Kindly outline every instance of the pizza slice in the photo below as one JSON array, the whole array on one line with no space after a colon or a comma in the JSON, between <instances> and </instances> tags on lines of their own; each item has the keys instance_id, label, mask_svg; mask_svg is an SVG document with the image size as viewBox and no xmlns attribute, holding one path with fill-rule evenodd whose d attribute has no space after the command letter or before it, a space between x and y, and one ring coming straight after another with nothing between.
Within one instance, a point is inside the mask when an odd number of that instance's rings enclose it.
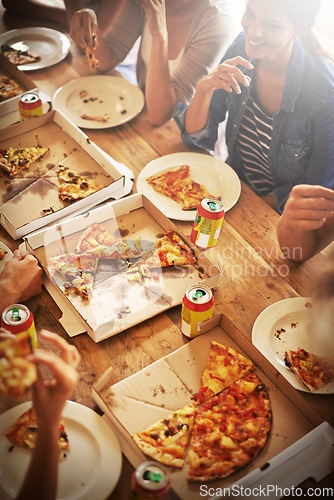
<instances>
[{"instance_id":1,"label":"pizza slice","mask_svg":"<svg viewBox=\"0 0 334 500\"><path fill-rule=\"evenodd\" d=\"M27 168L34 162L40 159L50 148L44 148L37 146L39 147L21 148L15 148L11 147L7 149L0 149L0 167L7 173L11 176L13 176L23 169Z\"/></svg>"},{"instance_id":2,"label":"pizza slice","mask_svg":"<svg viewBox=\"0 0 334 500\"><path fill-rule=\"evenodd\" d=\"M16 397L20 397L24 395L27 389L30 388L35 381L37 377L36 365L26 359L26 356L30 354L33 350L30 334L19 334L17 335L8 337L0 342L0 393Z\"/></svg>"},{"instance_id":3,"label":"pizza slice","mask_svg":"<svg viewBox=\"0 0 334 500\"><path fill-rule=\"evenodd\" d=\"M177 201L177 198L180 192L184 192L191 189L192 183L190 175L190 167L187 165L182 165L165 170L157 174L150 176L146 180L156 191Z\"/></svg>"},{"instance_id":4,"label":"pizza slice","mask_svg":"<svg viewBox=\"0 0 334 500\"><path fill-rule=\"evenodd\" d=\"M256 375L252 373L246 377L237 381L225 390L197 408L194 421L188 455L189 466L187 472L187 480L206 482L214 479L227 477L244 467L262 450L266 443L271 427L272 416L270 400L264 386Z\"/></svg>"},{"instance_id":5,"label":"pizza slice","mask_svg":"<svg viewBox=\"0 0 334 500\"><path fill-rule=\"evenodd\" d=\"M214 341L211 342L211 348L206 368L202 375L201 386L199 391L193 398L197 403L201 403L231 385L239 379L244 377L254 368L254 364L247 358L232 348L225 346Z\"/></svg>"},{"instance_id":6,"label":"pizza slice","mask_svg":"<svg viewBox=\"0 0 334 500\"><path fill-rule=\"evenodd\" d=\"M40 61L42 58L32 53L28 48L24 50L17 49L7 44L3 44L1 47L1 51L4 56L9 59L10 62L15 65L19 65L28 64Z\"/></svg>"},{"instance_id":7,"label":"pizza slice","mask_svg":"<svg viewBox=\"0 0 334 500\"><path fill-rule=\"evenodd\" d=\"M97 69L95 68L99 67L99 62L94 53L98 45L97 41L97 37L96 34L92 34L92 44L93 45L89 46L86 45L85 49L85 53L89 64L92 69Z\"/></svg>"},{"instance_id":8,"label":"pizza slice","mask_svg":"<svg viewBox=\"0 0 334 500\"><path fill-rule=\"evenodd\" d=\"M113 235L104 227L97 223L92 223L87 229L83 231L79 238L75 248L75 252L78 253L90 251L99 246L111 246L118 242L119 242L119 238Z\"/></svg>"},{"instance_id":9,"label":"pizza slice","mask_svg":"<svg viewBox=\"0 0 334 500\"><path fill-rule=\"evenodd\" d=\"M193 181L192 182L191 188L184 193L182 192L179 193L178 198L179 204L180 202L182 206L182 210L192 210L197 208L203 199L209 197L213 197L207 190L205 186Z\"/></svg>"},{"instance_id":10,"label":"pizza slice","mask_svg":"<svg viewBox=\"0 0 334 500\"><path fill-rule=\"evenodd\" d=\"M0 75L0 102L2 102L6 100L19 95L23 93L24 92L22 88L12 79L4 75Z\"/></svg>"},{"instance_id":11,"label":"pizza slice","mask_svg":"<svg viewBox=\"0 0 334 500\"><path fill-rule=\"evenodd\" d=\"M38 423L37 416L33 407L22 414L5 434L8 439L19 446L30 449L35 449L38 433ZM59 427L59 432L58 445L60 451L68 451L70 448L68 436L66 432L64 422L60 420Z\"/></svg>"},{"instance_id":12,"label":"pizza slice","mask_svg":"<svg viewBox=\"0 0 334 500\"><path fill-rule=\"evenodd\" d=\"M293 371L296 373L299 379L311 392L322 387L334 379L334 362L324 357L313 354L303 349L299 349L295 351L291 350L285 352L285 356L284 360L286 365Z\"/></svg>"},{"instance_id":13,"label":"pizza slice","mask_svg":"<svg viewBox=\"0 0 334 500\"><path fill-rule=\"evenodd\" d=\"M89 180L85 177L76 173L63 165L59 165L56 171L60 184L58 188L59 192L59 198L65 201L72 201L84 198L93 193L94 193L104 187L96 184L93 180Z\"/></svg>"},{"instance_id":14,"label":"pizza slice","mask_svg":"<svg viewBox=\"0 0 334 500\"><path fill-rule=\"evenodd\" d=\"M128 273L134 273L138 272L139 268L151 269L156 268L162 268L175 265L183 266L184 265L196 263L196 258L193 251L182 239L176 232L168 230L164 236L157 240L150 250L142 255L135 265L129 268Z\"/></svg>"},{"instance_id":15,"label":"pizza slice","mask_svg":"<svg viewBox=\"0 0 334 500\"><path fill-rule=\"evenodd\" d=\"M182 468L183 466L188 444L193 424L195 407L191 404L168 415L166 418L155 423L146 429L131 436L143 453L163 464L175 467Z\"/></svg>"},{"instance_id":16,"label":"pizza slice","mask_svg":"<svg viewBox=\"0 0 334 500\"><path fill-rule=\"evenodd\" d=\"M3 260L7 253L7 251L5 249L1 248L0 249L0 261Z\"/></svg>"},{"instance_id":17,"label":"pizza slice","mask_svg":"<svg viewBox=\"0 0 334 500\"><path fill-rule=\"evenodd\" d=\"M99 256L90 253L80 254L71 253L49 258L49 262L52 268L57 271L65 280L64 284L65 292L72 288L85 299L89 299L92 293L97 266L98 264Z\"/></svg>"}]
</instances>

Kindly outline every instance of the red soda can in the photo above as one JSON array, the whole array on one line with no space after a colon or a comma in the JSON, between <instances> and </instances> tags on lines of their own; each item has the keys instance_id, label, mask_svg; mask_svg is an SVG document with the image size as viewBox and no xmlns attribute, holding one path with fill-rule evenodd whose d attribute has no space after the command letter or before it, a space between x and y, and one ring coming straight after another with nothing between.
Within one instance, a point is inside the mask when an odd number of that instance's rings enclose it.
<instances>
[{"instance_id":1,"label":"red soda can","mask_svg":"<svg viewBox=\"0 0 334 500\"><path fill-rule=\"evenodd\" d=\"M131 499L144 500L149 499L162 500L167 494L170 489L170 479L162 469L156 462L143 462L132 475L131 482Z\"/></svg>"},{"instance_id":2,"label":"red soda can","mask_svg":"<svg viewBox=\"0 0 334 500\"><path fill-rule=\"evenodd\" d=\"M37 348L38 344L36 332L33 315L27 307L21 304L14 304L7 307L3 312L1 320L1 326L13 334L23 338L28 334L30 337L33 348Z\"/></svg>"},{"instance_id":3,"label":"red soda can","mask_svg":"<svg viewBox=\"0 0 334 500\"><path fill-rule=\"evenodd\" d=\"M19 109L21 121L23 121L43 114L43 107L42 102L37 92L27 92L22 94L19 102Z\"/></svg>"},{"instance_id":4,"label":"red soda can","mask_svg":"<svg viewBox=\"0 0 334 500\"><path fill-rule=\"evenodd\" d=\"M196 215L194 221L190 238L195 245L202 248L208 248L216 245L222 224L224 217L224 206L220 201L213 198L204 198L201 202L197 209Z\"/></svg>"},{"instance_id":5,"label":"red soda can","mask_svg":"<svg viewBox=\"0 0 334 500\"><path fill-rule=\"evenodd\" d=\"M212 292L210 288L204 285L191 285L186 291L183 299L181 315L181 330L183 334L190 338L194 338L201 334L200 327L201 322L211 318L213 314L213 309L214 301Z\"/></svg>"}]
</instances>

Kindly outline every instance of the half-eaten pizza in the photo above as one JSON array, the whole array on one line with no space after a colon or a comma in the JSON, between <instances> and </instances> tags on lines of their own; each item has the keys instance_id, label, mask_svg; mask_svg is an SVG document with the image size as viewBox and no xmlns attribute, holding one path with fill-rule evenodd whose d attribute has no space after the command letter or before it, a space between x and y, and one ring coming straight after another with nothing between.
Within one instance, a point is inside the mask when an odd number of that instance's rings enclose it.
<instances>
[{"instance_id":1,"label":"half-eaten pizza","mask_svg":"<svg viewBox=\"0 0 334 500\"><path fill-rule=\"evenodd\" d=\"M16 49L8 44L3 44L1 47L1 51L4 56L8 58L11 63L15 65L21 65L33 63L40 61L41 57L32 53L29 49L23 50Z\"/></svg>"},{"instance_id":2,"label":"half-eaten pizza","mask_svg":"<svg viewBox=\"0 0 334 500\"><path fill-rule=\"evenodd\" d=\"M36 147L28 147L16 148L10 147L7 149L0 149L0 167L7 173L11 176L15 175L22 170L27 168L34 162L38 160L49 151L49 148L43 148L38 146Z\"/></svg>"},{"instance_id":3,"label":"half-eaten pizza","mask_svg":"<svg viewBox=\"0 0 334 500\"><path fill-rule=\"evenodd\" d=\"M303 349L299 349L295 351L291 350L285 352L285 356L284 360L286 365L294 372L295 372L298 378L307 389L311 392L322 387L333 380L334 380L334 362L322 356L316 355Z\"/></svg>"}]
</instances>

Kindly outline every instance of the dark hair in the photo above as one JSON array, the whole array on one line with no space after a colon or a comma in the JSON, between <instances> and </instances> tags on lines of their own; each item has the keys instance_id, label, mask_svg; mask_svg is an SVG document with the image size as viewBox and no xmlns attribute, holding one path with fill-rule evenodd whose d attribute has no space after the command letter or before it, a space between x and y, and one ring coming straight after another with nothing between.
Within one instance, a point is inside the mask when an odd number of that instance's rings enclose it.
<instances>
[{"instance_id":1,"label":"dark hair","mask_svg":"<svg viewBox=\"0 0 334 500\"><path fill-rule=\"evenodd\" d=\"M315 34L312 29L315 23L317 14L318 14L321 4L321 0L279 0L288 15L296 27L300 29L300 38L306 50L311 53L320 55L328 58L334 60L333 54L331 54L324 49L318 38Z\"/></svg>"}]
</instances>

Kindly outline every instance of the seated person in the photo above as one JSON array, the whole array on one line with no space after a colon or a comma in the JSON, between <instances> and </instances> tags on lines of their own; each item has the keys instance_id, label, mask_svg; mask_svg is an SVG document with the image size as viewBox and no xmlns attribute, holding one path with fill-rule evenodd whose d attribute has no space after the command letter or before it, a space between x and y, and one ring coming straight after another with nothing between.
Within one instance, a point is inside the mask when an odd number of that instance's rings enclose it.
<instances>
[{"instance_id":1,"label":"seated person","mask_svg":"<svg viewBox=\"0 0 334 500\"><path fill-rule=\"evenodd\" d=\"M92 9L85 9L76 12L72 19L70 33L73 40L83 48L93 45L92 34L97 34L97 47L94 53L100 64L97 70L103 73L112 70L125 58L139 37L141 38L136 67L137 81L145 95L149 121L154 125L161 125L170 119L178 102L189 103L195 90L196 85L218 62L236 33L237 25L230 0L127 0L120 14L105 37L101 31L100 23Z\"/></svg>"},{"instance_id":2,"label":"seated person","mask_svg":"<svg viewBox=\"0 0 334 500\"><path fill-rule=\"evenodd\" d=\"M183 140L188 147L200 147L213 151L217 140L219 126L228 113L226 128L226 140L228 151L227 161L249 187L281 214L293 186L297 184L319 184L326 187L332 186L334 179L334 64L322 49L312 30L319 4L318 0L248 0L242 20L244 30L230 47L221 64L198 84L193 100L187 109L176 113L175 118L181 130Z\"/></svg>"},{"instance_id":3,"label":"seated person","mask_svg":"<svg viewBox=\"0 0 334 500\"><path fill-rule=\"evenodd\" d=\"M17 496L17 500L53 500L57 498L57 490L59 455L58 441L59 437L59 424L66 401L71 395L79 379L77 370L80 360L80 356L75 346L70 345L59 335L46 331L41 331L40 336L51 343L60 350L60 356L37 348L27 359L38 365L44 365L51 373L53 378L44 379L39 369L37 379L33 386L33 404L38 420L38 436L26 474ZM12 335L4 329L0 329L0 340Z\"/></svg>"},{"instance_id":4,"label":"seated person","mask_svg":"<svg viewBox=\"0 0 334 500\"><path fill-rule=\"evenodd\" d=\"M41 19L49 21L54 21L69 27L71 19L75 11L85 8L85 7L95 9L101 22L100 26L103 32L108 29L120 11L125 1L126 0L67 0L61 1L59 6L49 4L48 0L2 0L2 5L9 12L13 14L36 19Z\"/></svg>"},{"instance_id":5,"label":"seated person","mask_svg":"<svg viewBox=\"0 0 334 500\"><path fill-rule=\"evenodd\" d=\"M281 218L278 224L277 231L277 236L282 252L290 259L296 261L303 261L310 258L334 240L334 190L315 185L298 185L293 188L287 201Z\"/></svg>"},{"instance_id":6,"label":"seated person","mask_svg":"<svg viewBox=\"0 0 334 500\"><path fill-rule=\"evenodd\" d=\"M43 281L43 271L41 267L39 267L37 259L33 256L29 254L22 256L19 250L15 250L12 260L7 261L0 275L0 318L3 311L7 306L17 303L24 302L32 297L41 293Z\"/></svg>"}]
</instances>

